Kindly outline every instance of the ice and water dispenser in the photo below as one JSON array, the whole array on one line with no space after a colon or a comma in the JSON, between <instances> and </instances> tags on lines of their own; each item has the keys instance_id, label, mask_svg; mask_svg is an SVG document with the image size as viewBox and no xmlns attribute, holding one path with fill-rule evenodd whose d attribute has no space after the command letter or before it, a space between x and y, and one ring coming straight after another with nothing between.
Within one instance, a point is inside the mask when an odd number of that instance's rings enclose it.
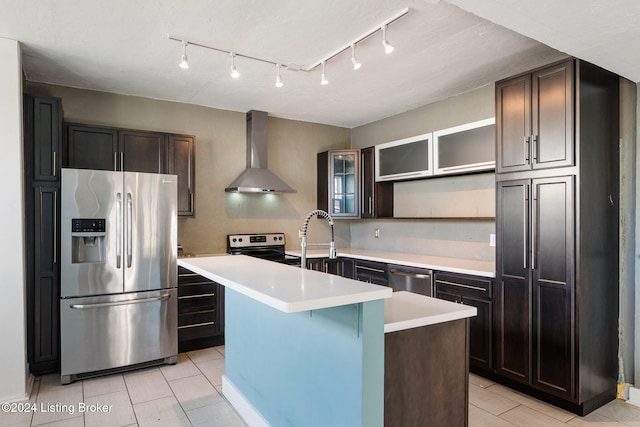
<instances>
[{"instance_id":1,"label":"ice and water dispenser","mask_svg":"<svg viewBox=\"0 0 640 427\"><path fill-rule=\"evenodd\" d=\"M105 225L106 221L104 218L98 219L81 219L73 218L71 232L72 240L72 263L105 263L105 242L106 238Z\"/></svg>"}]
</instances>

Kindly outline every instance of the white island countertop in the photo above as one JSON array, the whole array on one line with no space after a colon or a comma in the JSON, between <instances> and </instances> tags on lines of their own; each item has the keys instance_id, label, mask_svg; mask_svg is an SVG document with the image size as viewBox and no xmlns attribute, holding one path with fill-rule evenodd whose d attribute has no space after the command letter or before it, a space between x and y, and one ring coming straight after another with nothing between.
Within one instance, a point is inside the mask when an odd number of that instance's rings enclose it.
<instances>
[{"instance_id":1,"label":"white island countertop","mask_svg":"<svg viewBox=\"0 0 640 427\"><path fill-rule=\"evenodd\" d=\"M495 277L495 262L467 259L434 256L417 254L394 252L381 251L355 248L337 248L337 256L358 259L422 268L445 271L491 278ZM308 249L306 254L307 258L324 258L328 257L328 249ZM286 253L295 256L301 256L301 250L287 250Z\"/></svg>"},{"instance_id":2,"label":"white island countertop","mask_svg":"<svg viewBox=\"0 0 640 427\"><path fill-rule=\"evenodd\" d=\"M391 288L370 284L323 273L243 255L218 255L220 256L185 258L178 259L178 265L186 268L209 279L283 312L291 313L326 308L390 298L392 294Z\"/></svg>"},{"instance_id":3,"label":"white island countertop","mask_svg":"<svg viewBox=\"0 0 640 427\"><path fill-rule=\"evenodd\" d=\"M476 307L468 306L405 291L394 292L392 298L385 300L384 305L384 332L386 333L442 323L477 316L477 311Z\"/></svg>"}]
</instances>

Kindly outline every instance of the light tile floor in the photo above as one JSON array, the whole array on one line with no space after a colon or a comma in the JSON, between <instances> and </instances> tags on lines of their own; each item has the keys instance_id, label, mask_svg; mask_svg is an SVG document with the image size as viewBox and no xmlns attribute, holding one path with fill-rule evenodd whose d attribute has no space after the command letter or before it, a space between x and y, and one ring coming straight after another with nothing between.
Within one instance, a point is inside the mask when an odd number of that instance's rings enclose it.
<instances>
[{"instance_id":1,"label":"light tile floor","mask_svg":"<svg viewBox=\"0 0 640 427\"><path fill-rule=\"evenodd\" d=\"M246 426L221 393L221 378L224 372L224 346L179 354L177 365L157 367L76 382L70 385L60 386L58 374L46 375L36 379L29 404L34 410L17 413L0 412L0 427L56 426L63 427L178 426L242 427ZM640 426L640 409L617 399L585 417L580 417L529 397L475 375L470 375L469 394L469 427L533 426L592 426L596 427L623 426ZM80 402L86 406L83 411Z\"/></svg>"}]
</instances>

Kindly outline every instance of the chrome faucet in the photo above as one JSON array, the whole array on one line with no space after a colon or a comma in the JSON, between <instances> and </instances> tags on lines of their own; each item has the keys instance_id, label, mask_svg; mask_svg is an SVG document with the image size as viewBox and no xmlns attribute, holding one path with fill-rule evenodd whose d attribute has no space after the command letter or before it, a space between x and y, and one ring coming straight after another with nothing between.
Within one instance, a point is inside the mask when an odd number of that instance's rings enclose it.
<instances>
[{"instance_id":1,"label":"chrome faucet","mask_svg":"<svg viewBox=\"0 0 640 427\"><path fill-rule=\"evenodd\" d=\"M329 244L323 243L317 243L312 245L320 246L320 245L324 246L329 245L329 259L336 259L336 251L334 237L334 224L333 219L327 212L322 210L317 209L310 212L307 216L304 222L303 229L301 235L301 268L307 268L306 263L307 236L307 232L310 219L314 216L322 217L327 219L331 227L331 240Z\"/></svg>"}]
</instances>

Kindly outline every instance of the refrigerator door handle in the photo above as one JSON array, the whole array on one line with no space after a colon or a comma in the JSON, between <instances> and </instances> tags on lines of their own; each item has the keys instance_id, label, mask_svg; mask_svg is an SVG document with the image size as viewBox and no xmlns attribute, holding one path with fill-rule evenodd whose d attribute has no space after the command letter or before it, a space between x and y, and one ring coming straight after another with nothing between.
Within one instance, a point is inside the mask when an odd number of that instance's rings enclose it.
<instances>
[{"instance_id":1,"label":"refrigerator door handle","mask_svg":"<svg viewBox=\"0 0 640 427\"><path fill-rule=\"evenodd\" d=\"M127 193L127 213L126 222L127 256L127 268L131 268L132 262L132 253L133 239L132 232L133 210L133 206L132 197L131 193Z\"/></svg>"},{"instance_id":2,"label":"refrigerator door handle","mask_svg":"<svg viewBox=\"0 0 640 427\"><path fill-rule=\"evenodd\" d=\"M122 194L117 192L116 199L116 254L116 268L121 268L122 252Z\"/></svg>"},{"instance_id":3,"label":"refrigerator door handle","mask_svg":"<svg viewBox=\"0 0 640 427\"><path fill-rule=\"evenodd\" d=\"M101 303L85 304L74 304L70 305L70 308L80 310L96 308L117 306L122 305L137 304L157 301L166 300L170 297L169 293L161 295L155 297L143 298L130 300L110 302Z\"/></svg>"}]
</instances>

